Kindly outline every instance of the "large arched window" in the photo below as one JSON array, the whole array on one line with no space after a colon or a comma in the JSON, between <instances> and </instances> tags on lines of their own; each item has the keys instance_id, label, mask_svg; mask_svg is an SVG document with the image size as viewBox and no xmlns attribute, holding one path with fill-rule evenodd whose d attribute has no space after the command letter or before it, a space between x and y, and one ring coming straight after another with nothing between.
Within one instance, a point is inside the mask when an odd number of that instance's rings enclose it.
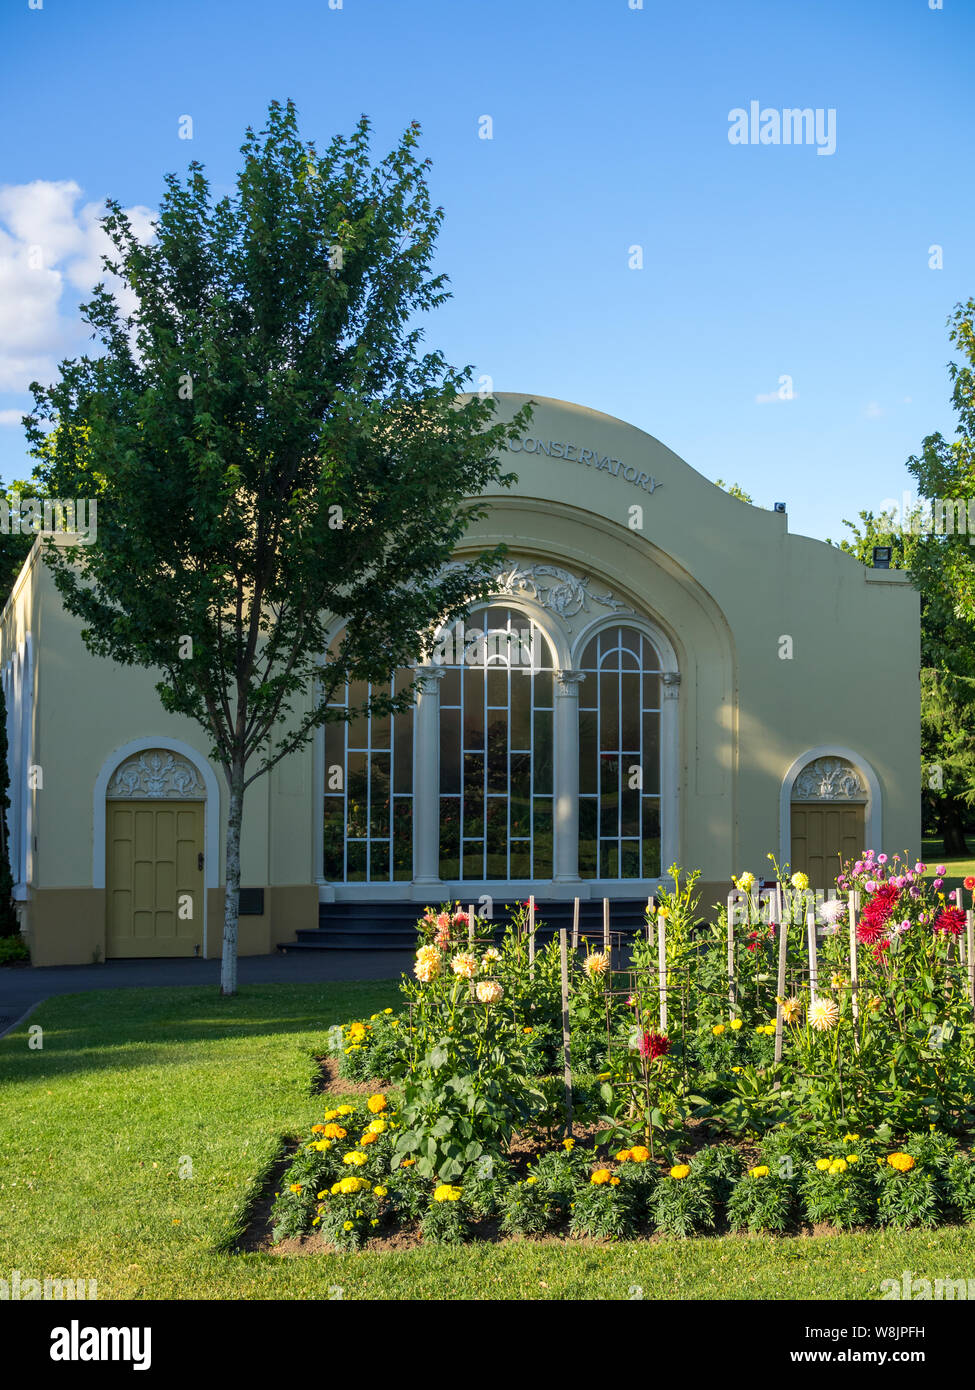
<instances>
[{"instance_id":1,"label":"large arched window","mask_svg":"<svg viewBox=\"0 0 975 1390\"><path fill-rule=\"evenodd\" d=\"M553 858L553 662L548 642L536 624L515 609L496 605L476 611L467 619L462 641L455 640L440 685L440 875L443 880L490 880L551 878Z\"/></svg>"},{"instance_id":2,"label":"large arched window","mask_svg":"<svg viewBox=\"0 0 975 1390\"><path fill-rule=\"evenodd\" d=\"M410 881L413 875L412 801L413 797L413 709L401 714L357 716L349 721L327 722L324 732L324 878L334 883ZM383 685L351 681L337 692L333 705L351 709L363 706L375 693L396 693L412 683L414 672L404 669Z\"/></svg>"},{"instance_id":3,"label":"large arched window","mask_svg":"<svg viewBox=\"0 0 975 1390\"><path fill-rule=\"evenodd\" d=\"M613 879L652 879L660 875L661 816L660 811L661 777L661 660L648 637L630 626L615 626L599 631L586 646L579 666L586 676L580 687L579 774L579 873L582 878Z\"/></svg>"}]
</instances>

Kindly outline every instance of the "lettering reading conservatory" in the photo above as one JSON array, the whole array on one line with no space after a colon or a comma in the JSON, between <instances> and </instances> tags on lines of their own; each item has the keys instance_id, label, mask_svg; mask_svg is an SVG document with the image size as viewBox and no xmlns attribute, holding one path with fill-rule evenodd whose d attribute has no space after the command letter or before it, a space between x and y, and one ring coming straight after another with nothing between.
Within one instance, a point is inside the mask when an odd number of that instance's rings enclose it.
<instances>
[{"instance_id":1,"label":"lettering reading conservatory","mask_svg":"<svg viewBox=\"0 0 975 1390\"><path fill-rule=\"evenodd\" d=\"M918 599L903 573L869 569L827 544L788 533L786 514L745 505L714 486L655 439L622 421L564 402L536 398L532 430L511 448L515 487L499 491L457 554L458 562L501 540L509 549L489 600L447 633L420 677L410 713L333 724L248 789L242 839L241 952L260 953L290 945L355 940L349 923L381 928L441 899L646 899L673 862L702 869L703 906L722 898L735 871L762 872L769 849L825 887L843 855L874 847L919 848ZM160 709L153 673L118 667L88 654L35 545L5 608L0 636L11 770L10 851L22 923L38 965L122 957L220 954L226 792L223 776L208 760L203 730ZM528 398L501 394L498 408L508 417ZM361 706L366 689L352 685L340 699Z\"/></svg>"}]
</instances>

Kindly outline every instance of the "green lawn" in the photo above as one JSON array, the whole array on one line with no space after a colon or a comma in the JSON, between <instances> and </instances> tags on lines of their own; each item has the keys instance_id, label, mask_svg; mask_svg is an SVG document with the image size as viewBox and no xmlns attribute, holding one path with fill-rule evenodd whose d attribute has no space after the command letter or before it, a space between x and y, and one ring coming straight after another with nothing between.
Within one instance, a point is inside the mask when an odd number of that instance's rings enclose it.
<instances>
[{"instance_id":1,"label":"green lawn","mask_svg":"<svg viewBox=\"0 0 975 1390\"><path fill-rule=\"evenodd\" d=\"M924 861L927 867L926 879L934 878L936 866L943 864L947 870L943 890L947 896L954 889L962 887L965 877L975 876L975 858L943 858L943 841L939 838L926 837L922 840ZM964 894L964 904L967 909L972 902L967 890ZM975 834L971 834L967 837L971 845L975 843Z\"/></svg>"},{"instance_id":2,"label":"green lawn","mask_svg":"<svg viewBox=\"0 0 975 1390\"><path fill-rule=\"evenodd\" d=\"M97 1278L100 1298L498 1298L509 1299L746 1298L876 1298L885 1278L962 1278L975 1273L975 1229L949 1228L927 1233L779 1239L730 1237L678 1242L504 1244L352 1256L284 1257L222 1254L285 1136L298 1135L319 1117L324 1104L311 1088L329 1024L397 1003L395 982L248 986L229 1002L206 988L100 991L48 1000L0 1048L0 1276ZM44 1049L28 1049L28 1027L43 1025ZM193 1176L178 1175L188 1158Z\"/></svg>"}]
</instances>

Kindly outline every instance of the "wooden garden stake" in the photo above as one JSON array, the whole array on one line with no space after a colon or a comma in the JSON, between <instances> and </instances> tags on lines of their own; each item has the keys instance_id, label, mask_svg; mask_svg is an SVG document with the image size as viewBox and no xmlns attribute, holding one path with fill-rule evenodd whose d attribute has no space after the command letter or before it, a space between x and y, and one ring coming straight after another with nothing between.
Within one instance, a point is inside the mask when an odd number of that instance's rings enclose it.
<instances>
[{"instance_id":1,"label":"wooden garden stake","mask_svg":"<svg viewBox=\"0 0 975 1390\"><path fill-rule=\"evenodd\" d=\"M966 915L967 927L968 978L970 999L974 1010L975 1008L975 912L969 909Z\"/></svg>"},{"instance_id":2,"label":"wooden garden stake","mask_svg":"<svg viewBox=\"0 0 975 1390\"><path fill-rule=\"evenodd\" d=\"M474 904L468 904L468 940L470 944L474 942Z\"/></svg>"},{"instance_id":3,"label":"wooden garden stake","mask_svg":"<svg viewBox=\"0 0 975 1390\"><path fill-rule=\"evenodd\" d=\"M608 955L610 951L610 908L609 899L604 897L603 902L603 949Z\"/></svg>"},{"instance_id":4,"label":"wooden garden stake","mask_svg":"<svg viewBox=\"0 0 975 1390\"><path fill-rule=\"evenodd\" d=\"M807 933L808 939L810 992L811 1002L817 998L818 988L818 966L815 907L807 909Z\"/></svg>"},{"instance_id":5,"label":"wooden garden stake","mask_svg":"<svg viewBox=\"0 0 975 1390\"><path fill-rule=\"evenodd\" d=\"M562 928L559 933L560 945L562 1024L564 1064L564 1102L567 1137L572 1135L572 1097L570 1051L570 1035L568 985L568 958L566 929ZM578 915L578 899L576 899L576 918Z\"/></svg>"},{"instance_id":6,"label":"wooden garden stake","mask_svg":"<svg viewBox=\"0 0 975 1390\"><path fill-rule=\"evenodd\" d=\"M573 914L572 943L573 950L577 949L579 944L580 898L574 897Z\"/></svg>"},{"instance_id":7,"label":"wooden garden stake","mask_svg":"<svg viewBox=\"0 0 975 1390\"><path fill-rule=\"evenodd\" d=\"M736 908L736 893L729 893L727 911L727 961L729 984L729 1006L734 1011L736 999L734 948L734 919Z\"/></svg>"},{"instance_id":8,"label":"wooden garden stake","mask_svg":"<svg viewBox=\"0 0 975 1390\"><path fill-rule=\"evenodd\" d=\"M851 1006L854 1029L854 1045L855 1051L859 1051L859 1038L857 1027L859 1016L859 984L856 928L857 896L852 890L849 894L849 935Z\"/></svg>"},{"instance_id":9,"label":"wooden garden stake","mask_svg":"<svg viewBox=\"0 0 975 1390\"><path fill-rule=\"evenodd\" d=\"M783 906L781 888L777 883L775 892L779 931L777 974L777 1001L781 1001L785 997L788 933L782 910ZM777 1064L782 1061L783 1045L783 1010L781 1002L777 1002L774 1060ZM776 1082L776 1088L780 1083Z\"/></svg>"},{"instance_id":10,"label":"wooden garden stake","mask_svg":"<svg viewBox=\"0 0 975 1390\"><path fill-rule=\"evenodd\" d=\"M534 974L535 950L535 900L534 895L530 895L529 902L529 969L530 979Z\"/></svg>"},{"instance_id":11,"label":"wooden garden stake","mask_svg":"<svg viewBox=\"0 0 975 1390\"><path fill-rule=\"evenodd\" d=\"M653 911L653 898L652 896L647 899L647 937L648 945L652 943L652 925L654 912Z\"/></svg>"},{"instance_id":12,"label":"wooden garden stake","mask_svg":"<svg viewBox=\"0 0 975 1390\"><path fill-rule=\"evenodd\" d=\"M658 964L660 1028L661 1033L666 1034L667 1030L667 977L666 954L666 918L658 913Z\"/></svg>"}]
</instances>

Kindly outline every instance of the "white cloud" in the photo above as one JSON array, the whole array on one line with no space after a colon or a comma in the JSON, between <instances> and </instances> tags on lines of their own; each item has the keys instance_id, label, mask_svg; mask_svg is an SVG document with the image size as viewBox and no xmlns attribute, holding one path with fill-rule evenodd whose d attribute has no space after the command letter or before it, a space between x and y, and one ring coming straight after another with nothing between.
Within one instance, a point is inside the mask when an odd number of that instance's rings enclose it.
<instances>
[{"instance_id":1,"label":"white cloud","mask_svg":"<svg viewBox=\"0 0 975 1390\"><path fill-rule=\"evenodd\" d=\"M91 331L83 324L77 307L99 280L106 279L100 258L113 249L98 221L104 209L96 201L78 205L83 193L77 182L36 180L29 184L0 186L0 391L25 393L32 378L47 382L55 377L57 360L86 349ZM152 211L139 205L127 210L139 237L146 240L151 233ZM127 291L118 298L126 310L132 307Z\"/></svg>"},{"instance_id":2,"label":"white cloud","mask_svg":"<svg viewBox=\"0 0 975 1390\"><path fill-rule=\"evenodd\" d=\"M876 419L882 417L885 413L882 407L876 402L869 402L865 408L864 415L869 419Z\"/></svg>"},{"instance_id":3,"label":"white cloud","mask_svg":"<svg viewBox=\"0 0 975 1390\"><path fill-rule=\"evenodd\" d=\"M28 411L17 409L4 409L0 411L0 427L8 426L19 427L23 416Z\"/></svg>"}]
</instances>

